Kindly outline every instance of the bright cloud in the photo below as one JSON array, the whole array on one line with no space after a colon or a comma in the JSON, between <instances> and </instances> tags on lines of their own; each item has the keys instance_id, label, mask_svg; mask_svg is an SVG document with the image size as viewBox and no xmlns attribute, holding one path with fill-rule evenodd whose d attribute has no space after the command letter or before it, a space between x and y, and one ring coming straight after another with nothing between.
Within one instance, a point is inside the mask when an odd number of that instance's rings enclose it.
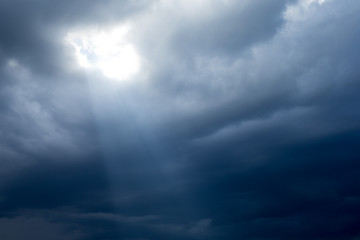
<instances>
[{"instance_id":1,"label":"bright cloud","mask_svg":"<svg viewBox=\"0 0 360 240\"><path fill-rule=\"evenodd\" d=\"M106 77L120 81L126 80L135 74L140 70L140 58L133 44L126 39L127 34L130 29L130 25L121 25L109 29L93 28L71 32L67 34L66 41L74 47L76 56L80 65L86 69L96 69L101 71Z\"/></svg>"}]
</instances>

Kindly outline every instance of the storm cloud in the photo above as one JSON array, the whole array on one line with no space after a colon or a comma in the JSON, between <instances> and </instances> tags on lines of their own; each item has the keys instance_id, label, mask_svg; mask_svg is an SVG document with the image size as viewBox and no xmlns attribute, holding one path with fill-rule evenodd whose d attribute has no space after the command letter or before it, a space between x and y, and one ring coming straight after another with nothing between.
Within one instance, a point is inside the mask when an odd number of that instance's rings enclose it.
<instances>
[{"instance_id":1,"label":"storm cloud","mask_svg":"<svg viewBox=\"0 0 360 240\"><path fill-rule=\"evenodd\" d=\"M236 239L255 240L266 239L355 240L360 237L360 96L360 57L357 50L360 42L360 3L353 0L277 0L271 1L229 0L165 1L161 0L107 1L48 1L2 0L0 7L0 238L5 239L62 239L77 240L114 239L131 240Z\"/></svg>"}]
</instances>

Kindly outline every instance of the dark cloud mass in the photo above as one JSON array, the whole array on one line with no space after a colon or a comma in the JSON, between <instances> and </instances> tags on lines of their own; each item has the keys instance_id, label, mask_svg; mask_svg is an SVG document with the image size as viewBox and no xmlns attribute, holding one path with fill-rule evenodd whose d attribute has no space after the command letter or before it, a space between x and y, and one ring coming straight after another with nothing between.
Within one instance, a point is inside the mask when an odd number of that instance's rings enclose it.
<instances>
[{"instance_id":1,"label":"dark cloud mass","mask_svg":"<svg viewBox=\"0 0 360 240\"><path fill-rule=\"evenodd\" d=\"M89 1L1 0L0 8L0 239L19 240L27 239L82 240L195 240L199 239L290 240L360 240L360 56L358 52L360 37L360 3L353 0L276 0L272 1L248 0L183 0Z\"/></svg>"}]
</instances>

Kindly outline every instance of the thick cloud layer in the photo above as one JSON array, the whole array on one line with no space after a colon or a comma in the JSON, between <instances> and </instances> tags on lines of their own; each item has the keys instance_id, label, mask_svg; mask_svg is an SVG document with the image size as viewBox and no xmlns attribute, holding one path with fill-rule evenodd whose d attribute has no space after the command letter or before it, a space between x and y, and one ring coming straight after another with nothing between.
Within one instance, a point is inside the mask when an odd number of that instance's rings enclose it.
<instances>
[{"instance_id":1,"label":"thick cloud layer","mask_svg":"<svg viewBox=\"0 0 360 240\"><path fill-rule=\"evenodd\" d=\"M286 0L264 1L236 0L166 1L160 0L140 1L9 1L0 1L0 162L0 239L69 239L73 240L112 239L134 240L203 239L268 239L355 240L360 237L360 193L359 189L360 175L360 108L359 55L360 29L356 27L360 19L360 4L352 0ZM124 44L123 49L134 49L140 59L138 72L120 81L108 76L100 63L100 54L112 52L109 56L101 56L110 66L114 47L107 34L112 28L123 31L110 38L121 38L116 44ZM118 62L111 70L115 73L126 67ZM126 64L134 59L128 54Z\"/></svg>"}]
</instances>

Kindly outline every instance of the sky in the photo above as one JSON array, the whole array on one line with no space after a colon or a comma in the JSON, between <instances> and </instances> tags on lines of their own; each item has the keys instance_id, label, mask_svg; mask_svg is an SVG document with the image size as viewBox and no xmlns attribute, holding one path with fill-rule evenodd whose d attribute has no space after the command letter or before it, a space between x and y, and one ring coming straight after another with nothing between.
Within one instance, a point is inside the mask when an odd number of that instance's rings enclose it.
<instances>
[{"instance_id":1,"label":"sky","mask_svg":"<svg viewBox=\"0 0 360 240\"><path fill-rule=\"evenodd\" d=\"M151 0L0 0L0 238L8 240L215 240L233 239L252 240L360 240L360 57L359 53L360 33L360 2L354 0Z\"/></svg>"}]
</instances>

